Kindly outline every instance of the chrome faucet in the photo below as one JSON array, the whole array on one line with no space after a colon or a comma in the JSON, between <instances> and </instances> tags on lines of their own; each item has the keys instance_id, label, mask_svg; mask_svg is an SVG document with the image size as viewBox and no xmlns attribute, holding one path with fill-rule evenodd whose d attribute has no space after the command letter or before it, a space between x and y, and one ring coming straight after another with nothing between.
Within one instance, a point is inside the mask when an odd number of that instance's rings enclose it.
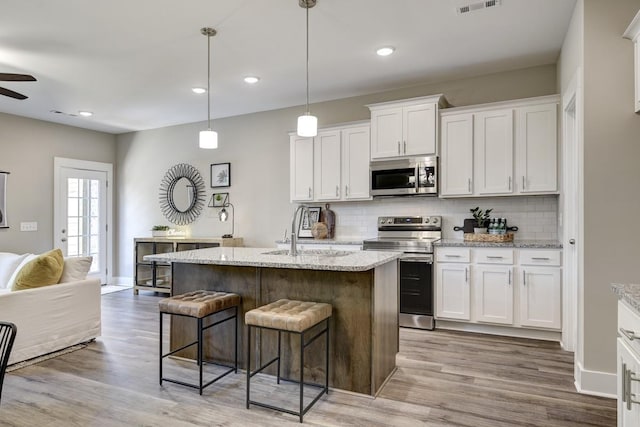
<instances>
[{"instance_id":1,"label":"chrome faucet","mask_svg":"<svg viewBox=\"0 0 640 427\"><path fill-rule=\"evenodd\" d=\"M294 213L292 218L291 231L291 244L289 254L291 256L297 256L297 234L296 219L298 215L298 212L303 212L302 214L303 216L308 207L304 204L300 204L297 208ZM302 215L300 219L302 221Z\"/></svg>"}]
</instances>

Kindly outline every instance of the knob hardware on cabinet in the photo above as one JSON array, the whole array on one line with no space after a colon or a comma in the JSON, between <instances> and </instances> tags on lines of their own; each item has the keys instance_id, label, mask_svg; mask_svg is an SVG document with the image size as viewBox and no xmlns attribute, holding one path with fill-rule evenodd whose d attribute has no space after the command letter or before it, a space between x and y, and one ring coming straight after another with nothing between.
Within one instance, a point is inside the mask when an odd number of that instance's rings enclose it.
<instances>
[{"instance_id":1,"label":"knob hardware on cabinet","mask_svg":"<svg viewBox=\"0 0 640 427\"><path fill-rule=\"evenodd\" d=\"M400 141L397 142L398 146L398 154L401 154L401 146Z\"/></svg>"},{"instance_id":2,"label":"knob hardware on cabinet","mask_svg":"<svg viewBox=\"0 0 640 427\"><path fill-rule=\"evenodd\" d=\"M569 239L569 244L574 245L575 243L575 239Z\"/></svg>"},{"instance_id":3,"label":"knob hardware on cabinet","mask_svg":"<svg viewBox=\"0 0 640 427\"><path fill-rule=\"evenodd\" d=\"M340 186L336 185L336 197L340 196L339 195L339 187Z\"/></svg>"}]
</instances>

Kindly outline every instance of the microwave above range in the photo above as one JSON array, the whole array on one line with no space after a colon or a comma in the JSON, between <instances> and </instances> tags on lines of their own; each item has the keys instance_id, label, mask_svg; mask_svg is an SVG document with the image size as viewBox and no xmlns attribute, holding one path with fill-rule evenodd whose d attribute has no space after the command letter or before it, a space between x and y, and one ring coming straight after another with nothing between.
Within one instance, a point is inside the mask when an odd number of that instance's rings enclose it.
<instances>
[{"instance_id":1,"label":"microwave above range","mask_svg":"<svg viewBox=\"0 0 640 427\"><path fill-rule=\"evenodd\" d=\"M393 196L422 195L431 195L436 196L438 193L438 159L435 155L426 157L415 157L417 158L373 162L370 164L371 188L371 193L372 197Z\"/></svg>"}]
</instances>

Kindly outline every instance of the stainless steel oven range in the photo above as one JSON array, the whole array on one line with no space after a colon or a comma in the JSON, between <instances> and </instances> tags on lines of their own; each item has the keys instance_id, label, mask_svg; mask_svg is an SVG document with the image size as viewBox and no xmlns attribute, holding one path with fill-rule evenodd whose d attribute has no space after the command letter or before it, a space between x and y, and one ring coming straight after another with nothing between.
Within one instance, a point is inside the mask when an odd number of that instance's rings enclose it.
<instances>
[{"instance_id":1,"label":"stainless steel oven range","mask_svg":"<svg viewBox=\"0 0 640 427\"><path fill-rule=\"evenodd\" d=\"M365 240L363 244L363 250L377 250L398 251L404 253L399 262L399 326L423 329L434 329L435 323L433 316L434 312L433 242L441 239L441 230L442 216L387 216L378 218L378 238Z\"/></svg>"}]
</instances>

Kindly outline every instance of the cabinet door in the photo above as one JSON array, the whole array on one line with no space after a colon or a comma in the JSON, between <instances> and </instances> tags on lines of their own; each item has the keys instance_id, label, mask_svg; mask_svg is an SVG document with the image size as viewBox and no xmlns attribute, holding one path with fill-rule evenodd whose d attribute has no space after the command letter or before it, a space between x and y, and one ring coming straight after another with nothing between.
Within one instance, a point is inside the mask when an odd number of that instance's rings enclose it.
<instances>
[{"instance_id":1,"label":"cabinet door","mask_svg":"<svg viewBox=\"0 0 640 427\"><path fill-rule=\"evenodd\" d=\"M441 124L442 139L441 150L441 189L440 194L443 196L449 196L472 195L473 155L473 118L472 114L462 114L442 117Z\"/></svg>"},{"instance_id":2,"label":"cabinet door","mask_svg":"<svg viewBox=\"0 0 640 427\"><path fill-rule=\"evenodd\" d=\"M470 273L468 264L451 264L445 263L436 265L436 318L443 318L465 320L470 320L470 296L469 275Z\"/></svg>"},{"instance_id":3,"label":"cabinet door","mask_svg":"<svg viewBox=\"0 0 640 427\"><path fill-rule=\"evenodd\" d=\"M370 182L369 161L370 139L370 126L362 126L362 127L346 129L342 131L342 195L344 200L370 199Z\"/></svg>"},{"instance_id":4,"label":"cabinet door","mask_svg":"<svg viewBox=\"0 0 640 427\"><path fill-rule=\"evenodd\" d=\"M371 159L376 159L394 157L402 155L401 149L403 116L403 112L402 108L389 108L391 109L376 110L371 112Z\"/></svg>"},{"instance_id":5,"label":"cabinet door","mask_svg":"<svg viewBox=\"0 0 640 427\"><path fill-rule=\"evenodd\" d=\"M475 165L475 193L480 195L495 194L512 194L513 182L513 109L480 112L474 115L474 135Z\"/></svg>"},{"instance_id":6,"label":"cabinet door","mask_svg":"<svg viewBox=\"0 0 640 427\"><path fill-rule=\"evenodd\" d=\"M519 193L540 193L557 192L557 128L556 123L557 119L556 104L543 104L529 107L521 107L517 109L518 130L516 143L517 159L517 180L516 187Z\"/></svg>"},{"instance_id":7,"label":"cabinet door","mask_svg":"<svg viewBox=\"0 0 640 427\"><path fill-rule=\"evenodd\" d=\"M315 200L340 200L341 150L341 136L340 131L329 131L327 132L319 132L314 141L314 186Z\"/></svg>"},{"instance_id":8,"label":"cabinet door","mask_svg":"<svg viewBox=\"0 0 640 427\"><path fill-rule=\"evenodd\" d=\"M530 267L522 266L520 273L520 325L527 326L554 329L561 329L561 292L560 269L552 267Z\"/></svg>"},{"instance_id":9,"label":"cabinet door","mask_svg":"<svg viewBox=\"0 0 640 427\"><path fill-rule=\"evenodd\" d=\"M291 136L290 141L290 195L292 201L308 201L313 200L313 138L303 138L295 136Z\"/></svg>"},{"instance_id":10,"label":"cabinet door","mask_svg":"<svg viewBox=\"0 0 640 427\"><path fill-rule=\"evenodd\" d=\"M435 104L422 104L420 105L408 106L403 108L403 142L402 151L403 155L436 155L436 108Z\"/></svg>"},{"instance_id":11,"label":"cabinet door","mask_svg":"<svg viewBox=\"0 0 640 427\"><path fill-rule=\"evenodd\" d=\"M633 401L640 401L640 382L631 379L640 377L640 361L635 355L632 350L628 348L621 338L617 338L617 394L618 398L617 400L618 410L617 408L618 427L627 427L640 425L640 404Z\"/></svg>"},{"instance_id":12,"label":"cabinet door","mask_svg":"<svg viewBox=\"0 0 640 427\"><path fill-rule=\"evenodd\" d=\"M475 317L476 321L511 325L513 322L513 304L512 267L502 266L476 266L473 270L473 280Z\"/></svg>"}]
</instances>

